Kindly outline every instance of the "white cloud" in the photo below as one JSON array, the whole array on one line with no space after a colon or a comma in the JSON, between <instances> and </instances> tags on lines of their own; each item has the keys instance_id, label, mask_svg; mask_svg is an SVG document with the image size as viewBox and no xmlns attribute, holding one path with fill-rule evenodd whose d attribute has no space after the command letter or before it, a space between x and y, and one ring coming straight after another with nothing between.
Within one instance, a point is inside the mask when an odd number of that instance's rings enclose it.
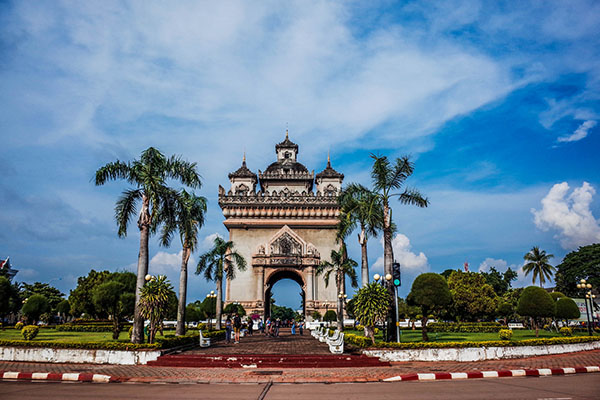
<instances>
[{"instance_id":1,"label":"white cloud","mask_svg":"<svg viewBox=\"0 0 600 400\"><path fill-rule=\"evenodd\" d=\"M559 239L563 248L570 249L600 241L600 222L594 218L590 208L596 190L589 183L584 182L580 188L575 188L571 194L567 196L570 186L565 182L554 185L542 200L542 210L532 210L535 226L545 231L550 229L559 231L555 237Z\"/></svg>"},{"instance_id":2,"label":"white cloud","mask_svg":"<svg viewBox=\"0 0 600 400\"><path fill-rule=\"evenodd\" d=\"M490 268L495 268L498 272L503 272L507 270L508 266L507 262L505 260L501 259L486 258L480 265L479 268L479 272L489 272Z\"/></svg>"},{"instance_id":3,"label":"white cloud","mask_svg":"<svg viewBox=\"0 0 600 400\"><path fill-rule=\"evenodd\" d=\"M591 129L597 125L597 122L593 120L588 120L584 122L576 129L574 133L568 136L558 138L558 142L569 142L578 141L586 137Z\"/></svg>"},{"instance_id":4,"label":"white cloud","mask_svg":"<svg viewBox=\"0 0 600 400\"><path fill-rule=\"evenodd\" d=\"M426 256L423 252L415 253L411 251L412 249L409 238L402 234L397 234L392 241L392 245L394 257L401 265L402 271L413 275L416 272L421 273L425 272L429 269L428 260ZM382 255L373 265L373 269L382 271L384 263ZM383 246L383 237L380 241Z\"/></svg>"}]
</instances>

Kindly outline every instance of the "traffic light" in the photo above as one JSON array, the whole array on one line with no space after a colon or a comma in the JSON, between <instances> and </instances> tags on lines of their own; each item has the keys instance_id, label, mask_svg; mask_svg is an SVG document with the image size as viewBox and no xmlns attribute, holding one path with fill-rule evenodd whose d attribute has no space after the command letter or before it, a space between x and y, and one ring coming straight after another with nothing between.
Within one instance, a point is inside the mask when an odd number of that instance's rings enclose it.
<instances>
[{"instance_id":1,"label":"traffic light","mask_svg":"<svg viewBox=\"0 0 600 400\"><path fill-rule=\"evenodd\" d=\"M401 286L401 276L400 265L397 261L392 264L392 277L393 277L392 281L395 286Z\"/></svg>"}]
</instances>

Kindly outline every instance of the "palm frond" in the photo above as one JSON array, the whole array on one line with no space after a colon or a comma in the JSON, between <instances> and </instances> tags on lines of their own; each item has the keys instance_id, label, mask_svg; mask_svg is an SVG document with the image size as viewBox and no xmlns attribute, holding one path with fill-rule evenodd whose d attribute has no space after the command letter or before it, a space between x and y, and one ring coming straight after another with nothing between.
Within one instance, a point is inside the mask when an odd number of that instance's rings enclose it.
<instances>
[{"instance_id":1,"label":"palm frond","mask_svg":"<svg viewBox=\"0 0 600 400\"><path fill-rule=\"evenodd\" d=\"M118 228L118 235L124 238L127 234L127 227L131 219L137 212L136 202L142 198L142 191L139 189L133 189L124 191L117 201L115 208L115 217Z\"/></svg>"},{"instance_id":2,"label":"palm frond","mask_svg":"<svg viewBox=\"0 0 600 400\"><path fill-rule=\"evenodd\" d=\"M407 189L402 193L398 196L399 200L402 204L411 205L415 205L423 208L429 206L429 201L427 197L423 197L417 189L411 188L412 189Z\"/></svg>"},{"instance_id":3,"label":"palm frond","mask_svg":"<svg viewBox=\"0 0 600 400\"><path fill-rule=\"evenodd\" d=\"M132 170L129 164L118 160L117 161L109 163L98 169L95 174L95 185L99 186L105 184L107 181L119 179L124 179L129 181L131 177Z\"/></svg>"},{"instance_id":4,"label":"palm frond","mask_svg":"<svg viewBox=\"0 0 600 400\"><path fill-rule=\"evenodd\" d=\"M196 163L194 163L182 160L179 156L172 156L167 163L167 177L180 180L183 184L192 188L199 188L201 185L201 177L196 169Z\"/></svg>"}]
</instances>

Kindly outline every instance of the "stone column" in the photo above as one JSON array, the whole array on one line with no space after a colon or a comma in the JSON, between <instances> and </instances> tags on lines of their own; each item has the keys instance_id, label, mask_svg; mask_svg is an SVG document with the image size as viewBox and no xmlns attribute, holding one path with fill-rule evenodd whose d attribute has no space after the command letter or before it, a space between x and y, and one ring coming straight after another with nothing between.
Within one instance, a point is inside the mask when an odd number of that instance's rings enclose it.
<instances>
[{"instance_id":1,"label":"stone column","mask_svg":"<svg viewBox=\"0 0 600 400\"><path fill-rule=\"evenodd\" d=\"M307 275L306 284L307 286L305 296L305 302L313 301L314 299L314 268L311 266L307 268Z\"/></svg>"},{"instance_id":2,"label":"stone column","mask_svg":"<svg viewBox=\"0 0 600 400\"><path fill-rule=\"evenodd\" d=\"M265 292L264 283L265 272L263 266L256 267L257 269L256 290L257 299L258 301L262 301L264 304L264 296Z\"/></svg>"}]
</instances>

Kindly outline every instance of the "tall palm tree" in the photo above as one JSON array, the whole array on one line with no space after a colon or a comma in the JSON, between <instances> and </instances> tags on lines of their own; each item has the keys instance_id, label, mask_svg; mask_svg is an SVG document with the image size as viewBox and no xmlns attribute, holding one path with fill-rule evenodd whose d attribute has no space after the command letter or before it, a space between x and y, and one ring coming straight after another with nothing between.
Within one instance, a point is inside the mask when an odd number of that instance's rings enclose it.
<instances>
[{"instance_id":1,"label":"tall palm tree","mask_svg":"<svg viewBox=\"0 0 600 400\"><path fill-rule=\"evenodd\" d=\"M361 246L361 278L362 286L365 287L369 282L369 271L367 249L367 243L369 236L376 237L378 230L383 228L383 209L380 197L365 187L359 184L351 184L343 190L339 198L340 210L340 221L338 225L338 231L344 236L346 232L353 231L358 225L360 229L358 236L358 241Z\"/></svg>"},{"instance_id":2,"label":"tall palm tree","mask_svg":"<svg viewBox=\"0 0 600 400\"><path fill-rule=\"evenodd\" d=\"M401 193L394 193L394 191L399 190L404 184L407 178L411 176L414 171L414 165L410 160L408 156L397 158L393 166L386 156L380 157L372 154L371 157L374 161L371 173L374 191L380 199L383 209L384 258L384 275L388 274L392 274L392 264L394 260L393 256L392 243L393 226L392 219L392 210L390 206L390 201L392 197L397 197L402 204L415 205L419 207L427 207L430 201L416 189L412 188L407 188ZM393 288L390 284L388 289L393 297Z\"/></svg>"},{"instance_id":3,"label":"tall palm tree","mask_svg":"<svg viewBox=\"0 0 600 400\"><path fill-rule=\"evenodd\" d=\"M207 208L207 201L204 197L182 190L179 195L177 206L176 220L171 224L165 224L163 230L161 241L163 245L168 246L175 230L178 230L182 245L182 260L180 273L179 292L177 319L176 336L180 336L185 334L185 315L187 291L188 263L191 254L196 250L198 242L198 233L200 228L204 225Z\"/></svg>"},{"instance_id":4,"label":"tall palm tree","mask_svg":"<svg viewBox=\"0 0 600 400\"><path fill-rule=\"evenodd\" d=\"M150 147L142 152L140 159L129 162L117 161L109 163L97 170L95 176L95 185L102 185L111 180L124 179L134 187L124 191L115 206L115 216L118 227L118 236L123 237L127 236L127 229L130 221L137 213L137 202L142 203L137 224L140 234L140 242L137 268L136 297L133 330L131 339L133 343L143 343L143 317L140 311L140 295L148 269L148 243L150 235L155 232L162 223L175 218L176 204L178 193L167 185L167 179L179 180L182 184L194 188L201 186L200 176L196 170L196 164L185 161L176 156L166 157L157 149Z\"/></svg>"},{"instance_id":5,"label":"tall palm tree","mask_svg":"<svg viewBox=\"0 0 600 400\"><path fill-rule=\"evenodd\" d=\"M216 282L217 297L216 300L216 329L221 330L222 302L222 285L224 276L230 280L235 278L236 268L242 271L246 269L246 260L238 253L234 249L234 243L231 241L226 241L222 238L218 236L214 239L214 247L206 253L201 255L197 267L196 274L204 273L205 279Z\"/></svg>"},{"instance_id":6,"label":"tall palm tree","mask_svg":"<svg viewBox=\"0 0 600 400\"><path fill-rule=\"evenodd\" d=\"M551 278L556 268L549 264L549 259L555 257L551 254L546 254L546 250L540 250L538 246L534 246L528 253L524 255L524 260L529 262L522 267L526 275L533 272L532 283L535 284L535 280L539 278L540 287L542 287L546 280Z\"/></svg>"},{"instance_id":7,"label":"tall palm tree","mask_svg":"<svg viewBox=\"0 0 600 400\"><path fill-rule=\"evenodd\" d=\"M352 287L357 288L358 286L357 276L355 268L358 264L353 260L347 257L346 254L345 244L343 242L339 252L332 250L330 257L332 262L322 261L316 270L316 275L324 274L323 275L326 288L329 284L330 276L333 272L335 279L336 289L338 297L337 308L337 327L339 330L343 330L343 298L338 295L344 291L343 290L346 276L350 278Z\"/></svg>"}]
</instances>

